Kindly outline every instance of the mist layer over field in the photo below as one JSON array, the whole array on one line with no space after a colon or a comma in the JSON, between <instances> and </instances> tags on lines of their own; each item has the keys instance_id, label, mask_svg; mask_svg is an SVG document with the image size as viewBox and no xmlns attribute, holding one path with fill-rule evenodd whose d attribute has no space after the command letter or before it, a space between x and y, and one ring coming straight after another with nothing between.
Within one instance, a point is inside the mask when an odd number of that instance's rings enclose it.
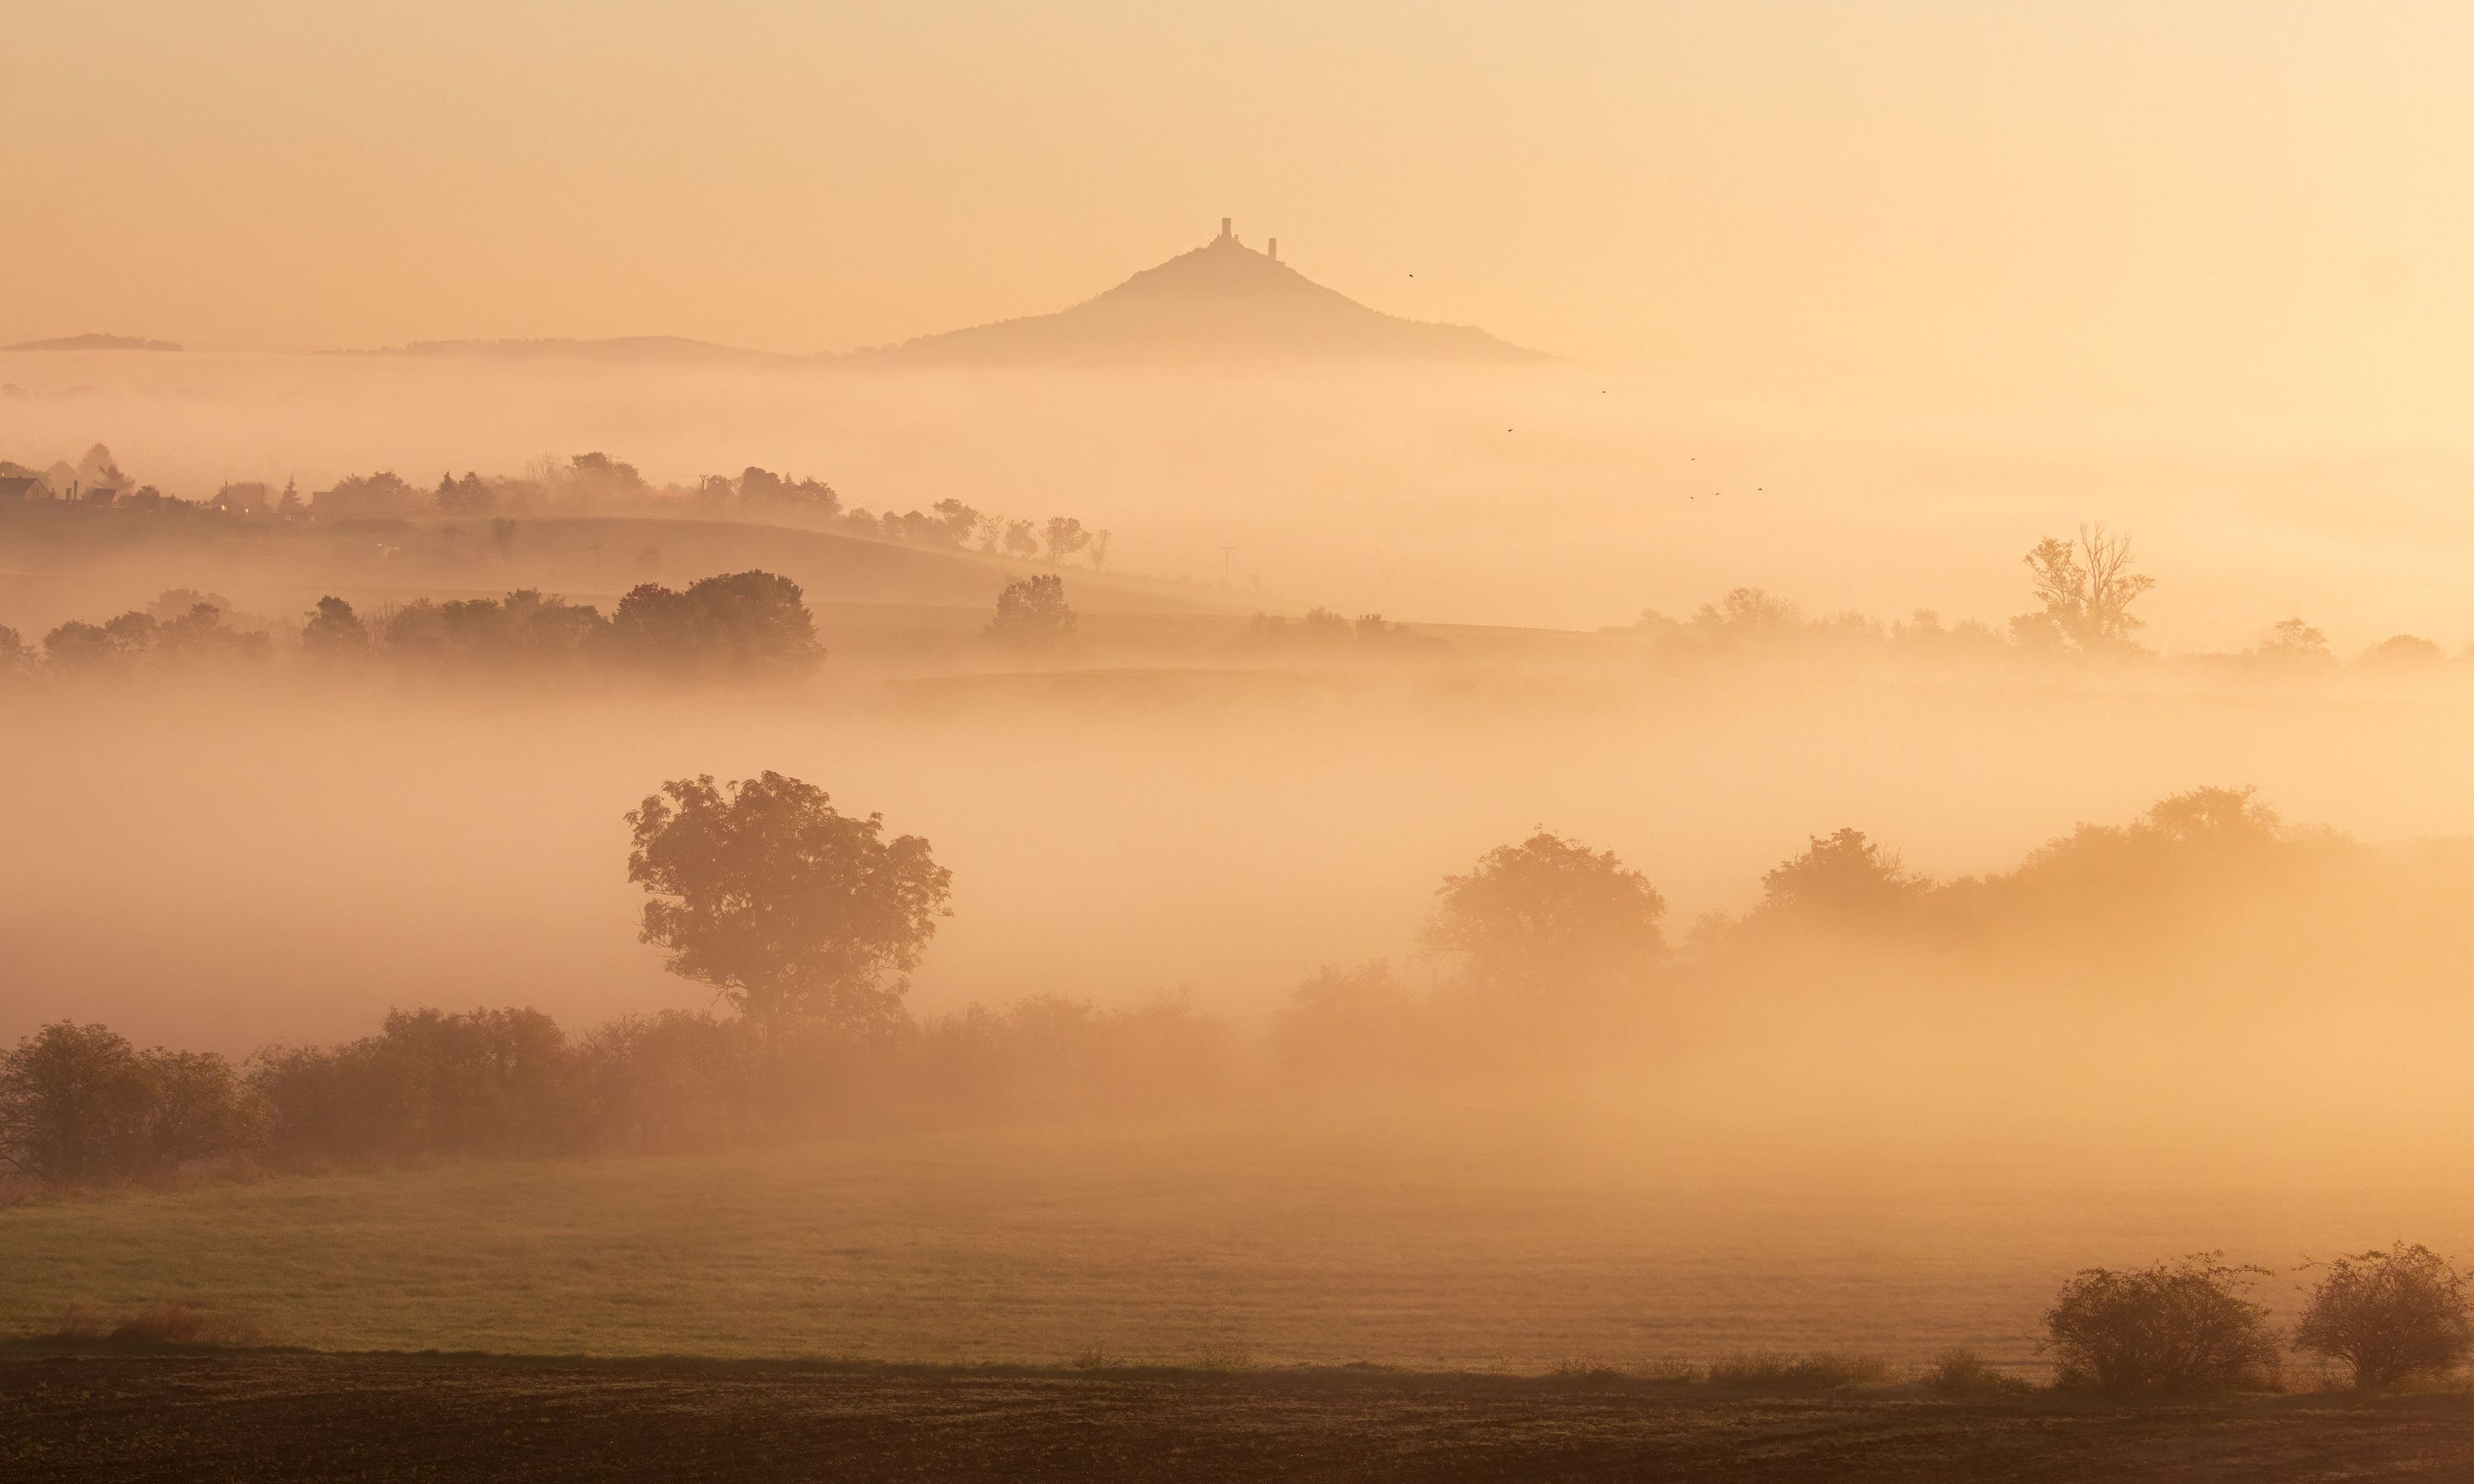
<instances>
[{"instance_id":1,"label":"mist layer over field","mask_svg":"<svg viewBox=\"0 0 2474 1484\"><path fill-rule=\"evenodd\" d=\"M2370 842L2474 833L2474 802L2438 784L2474 737L2474 698L2450 674L2406 686L2252 692L2123 683L1730 673L1652 682L1622 670L1625 645L1599 639L1594 672L1153 672L861 683L780 696L607 694L517 700L497 691L375 688L350 693L68 690L0 719L7 754L40 784L18 801L4 888L12 993L2 1036L66 1015L238 1054L266 1040L356 1034L391 1004L531 1003L570 1021L704 998L636 944L622 813L665 777L776 771L828 782L838 803L928 837L956 875L955 904L913 991L922 1009L1051 992L1114 1002L1186 984L1213 1010L1257 1017L1319 965L1390 956L1414 975L1437 971L1414 945L1440 878L1540 824L1614 851L1666 893L1675 934L1703 911L1752 906L1764 872L1838 827L1857 826L1937 877L1999 871L2080 820L2114 822L2202 781L2254 783L2292 819L2341 822Z\"/></svg>"},{"instance_id":2,"label":"mist layer over field","mask_svg":"<svg viewBox=\"0 0 2474 1484\"><path fill-rule=\"evenodd\" d=\"M391 469L425 488L443 470L508 473L591 448L632 461L658 484L755 466L826 478L855 506L922 509L948 495L1020 516L1064 512L1116 532L1115 567L1230 590L1232 604L1295 611L1315 603L1417 620L1589 627L1629 621L1643 606L1678 613L1739 584L1766 587L1821 613L1850 608L1891 618L1917 607L1997 622L2023 609L2017 557L2038 535L2098 519L2133 532L2162 585L2147 603L2147 641L2171 649L2236 649L2297 612L2326 630L2342 652L2407 631L2457 647L2474 636L2474 604L2453 580L2474 550L2474 526L2461 497L2474 467L2463 427L2127 418L1905 402L1852 385L1682 385L1564 362L1516 369L1345 369L1263 375L1188 371L860 372L803 367L750 371L519 359L57 353L0 355L0 380L27 391L0 401L0 457L39 467L103 441L133 477L191 498L244 479L320 490L343 475ZM59 621L24 610L0 622Z\"/></svg>"}]
</instances>

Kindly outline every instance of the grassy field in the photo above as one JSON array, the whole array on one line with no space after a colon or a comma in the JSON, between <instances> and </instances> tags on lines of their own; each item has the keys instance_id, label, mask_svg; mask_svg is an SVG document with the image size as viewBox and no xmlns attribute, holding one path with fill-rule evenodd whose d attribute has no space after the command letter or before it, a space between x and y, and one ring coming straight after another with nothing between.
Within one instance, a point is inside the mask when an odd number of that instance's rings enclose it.
<instances>
[{"instance_id":1,"label":"grassy field","mask_svg":"<svg viewBox=\"0 0 2474 1484\"><path fill-rule=\"evenodd\" d=\"M1848 1131L1686 1137L1655 1125L1469 1110L1445 1115L1249 1119L1197 1125L980 1131L686 1158L475 1164L76 1197L0 1209L0 1333L36 1333L71 1300L115 1313L160 1300L254 1314L273 1342L339 1350L432 1349L604 1355L813 1356L1057 1363L1087 1354L1187 1364L1203 1357L1542 1373L1564 1360L1708 1359L1746 1348L1862 1350L1909 1365L1955 1344L2034 1376L2039 1313L2069 1271L2213 1248L2277 1266L2402 1234L2449 1250L2474 1229L2474 1202L2453 1189L2371 1188L2360 1168L2314 1176L2224 1165L2099 1175L2059 1150L1892 1144Z\"/></svg>"},{"instance_id":2,"label":"grassy field","mask_svg":"<svg viewBox=\"0 0 2474 1484\"><path fill-rule=\"evenodd\" d=\"M667 1361L638 1363L385 1356L238 1355L192 1358L0 1359L0 1472L16 1484L96 1480L372 1481L401 1480L1706 1480L1734 1484L2147 1481L2175 1483L2464 1478L2474 1467L2474 1409L2463 1397L2357 1399L2251 1397L2138 1407L2043 1395L1951 1403L1911 1394L1786 1400L1653 1386L1342 1370L1230 1374L957 1372Z\"/></svg>"}]
</instances>

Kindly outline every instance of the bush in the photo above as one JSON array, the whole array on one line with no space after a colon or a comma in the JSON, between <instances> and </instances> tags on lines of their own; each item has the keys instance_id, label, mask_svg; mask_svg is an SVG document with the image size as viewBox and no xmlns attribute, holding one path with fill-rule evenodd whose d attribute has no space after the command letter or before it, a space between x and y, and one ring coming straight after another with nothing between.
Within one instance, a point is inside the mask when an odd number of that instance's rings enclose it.
<instances>
[{"instance_id":1,"label":"bush","mask_svg":"<svg viewBox=\"0 0 2474 1484\"><path fill-rule=\"evenodd\" d=\"M1954 1398L2027 1393L2034 1388L2027 1380L2001 1374L1972 1350L1953 1348L1938 1353L1920 1377L1923 1384L1937 1395Z\"/></svg>"},{"instance_id":2,"label":"bush","mask_svg":"<svg viewBox=\"0 0 2474 1484\"><path fill-rule=\"evenodd\" d=\"M1888 1376L1888 1364L1878 1356L1841 1352L1823 1352L1798 1355L1762 1351L1739 1352L1710 1364L1707 1381L1714 1388L1789 1395L1816 1394L1879 1384Z\"/></svg>"},{"instance_id":3,"label":"bush","mask_svg":"<svg viewBox=\"0 0 2474 1484\"><path fill-rule=\"evenodd\" d=\"M2220 1253L2207 1253L2140 1270L2087 1269L2068 1281L2044 1321L2060 1362L2056 1383L2115 1394L2221 1389L2273 1377L2280 1352L2264 1307L2244 1297L2252 1277L2266 1270L2226 1264Z\"/></svg>"},{"instance_id":4,"label":"bush","mask_svg":"<svg viewBox=\"0 0 2474 1484\"><path fill-rule=\"evenodd\" d=\"M2450 1262L2423 1246L2400 1244L2388 1251L2372 1251L2336 1257L2310 1300L2293 1336L2294 1348L2350 1364L2358 1389L2383 1389L2412 1378L2452 1371L2474 1352L2474 1324L2470 1324L2461 1277Z\"/></svg>"}]
</instances>

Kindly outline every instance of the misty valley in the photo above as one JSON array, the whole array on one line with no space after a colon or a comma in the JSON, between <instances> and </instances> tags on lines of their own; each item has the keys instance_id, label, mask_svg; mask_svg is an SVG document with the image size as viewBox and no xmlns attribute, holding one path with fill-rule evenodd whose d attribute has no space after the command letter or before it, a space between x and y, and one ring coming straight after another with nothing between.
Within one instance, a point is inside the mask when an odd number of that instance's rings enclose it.
<instances>
[{"instance_id":1,"label":"misty valley","mask_svg":"<svg viewBox=\"0 0 2474 1484\"><path fill-rule=\"evenodd\" d=\"M1079 523L954 518L922 535L841 515L784 526L758 471L665 493L594 491L615 461L592 455L534 490L451 478L364 512L365 478L286 502L34 501L0 513L0 539L53 563L50 628L7 638L10 754L47 786L17 807L9 928L17 1041L0 1076L11 1185L9 1325L55 1348L227 1344L1256 1371L1357 1362L1807 1396L1900 1385L1991 1397L2052 1381L2120 1391L2047 1331L2071 1273L2190 1281L2288 1318L2314 1299L2292 1261L2455 1231L2471 1213L2413 1143L2336 1132L2454 1122L2474 842L2374 839L2292 819L2253 782L2345 752L2405 758L2456 745L2474 676L2437 644L2402 637L2343 659L2298 619L2237 655L2158 656L2133 637L2145 577L2119 535L2025 541L2014 622L1817 617L1755 587L1596 631L1499 630L1255 610L1221 589L1113 575L1071 545ZM2293 1390L2341 1374L2342 1352L2236 1346L2227 1375ZM1860 764L1874 778L1860 824L1798 798L1815 776ZM2033 758L1994 801L1951 791L1960 758L1991 750ZM614 602L564 595L620 552L650 554ZM186 579L114 616L109 594ZM107 925L140 901L148 933Z\"/></svg>"}]
</instances>

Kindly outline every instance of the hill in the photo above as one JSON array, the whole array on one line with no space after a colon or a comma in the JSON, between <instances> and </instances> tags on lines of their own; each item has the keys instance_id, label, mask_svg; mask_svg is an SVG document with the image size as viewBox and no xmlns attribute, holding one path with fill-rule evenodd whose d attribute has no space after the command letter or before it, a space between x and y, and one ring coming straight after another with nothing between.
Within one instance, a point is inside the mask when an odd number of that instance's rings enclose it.
<instances>
[{"instance_id":1,"label":"hill","mask_svg":"<svg viewBox=\"0 0 2474 1484\"><path fill-rule=\"evenodd\" d=\"M861 367L907 367L1316 361L1523 362L1547 358L1503 342L1476 327L1412 321L1371 309L1305 277L1269 251L1246 248L1225 221L1219 238L1133 276L1112 289L1062 312L993 323L823 359Z\"/></svg>"},{"instance_id":2,"label":"hill","mask_svg":"<svg viewBox=\"0 0 2474 1484\"><path fill-rule=\"evenodd\" d=\"M712 365L794 364L801 358L672 336L635 336L599 340L550 339L425 341L370 351L340 351L331 353L472 358L504 360L569 360L617 364Z\"/></svg>"},{"instance_id":3,"label":"hill","mask_svg":"<svg viewBox=\"0 0 2474 1484\"><path fill-rule=\"evenodd\" d=\"M107 350L182 351L184 347L175 343L134 337L94 333L89 333L59 338L25 342L0 347L0 351Z\"/></svg>"}]
</instances>

